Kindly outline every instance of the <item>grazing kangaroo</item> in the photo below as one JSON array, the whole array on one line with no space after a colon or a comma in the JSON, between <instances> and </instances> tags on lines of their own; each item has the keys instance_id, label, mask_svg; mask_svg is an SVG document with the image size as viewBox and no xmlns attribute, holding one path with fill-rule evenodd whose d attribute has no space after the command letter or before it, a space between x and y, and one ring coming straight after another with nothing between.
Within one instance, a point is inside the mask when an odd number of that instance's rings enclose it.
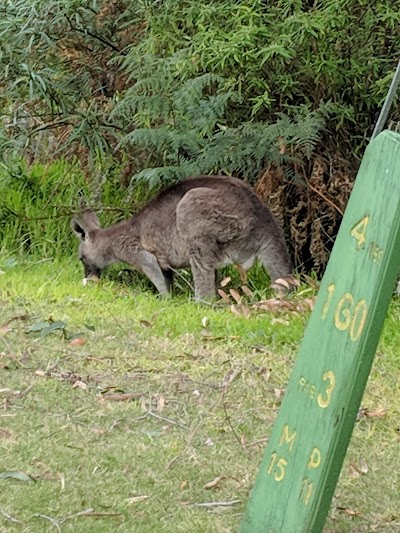
<instances>
[{"instance_id":1,"label":"grazing kangaroo","mask_svg":"<svg viewBox=\"0 0 400 533\"><path fill-rule=\"evenodd\" d=\"M153 199L137 214L128 220L122 221L103 229L96 215L90 211L84 212L80 218L73 218L71 227L80 240L79 256L84 265L85 277L100 276L102 270L112 263L120 261L128 263L148 276L161 294L168 293L172 287L174 269L190 267L194 278L195 297L199 301L216 295L215 272L218 267L231 264L238 264L245 270L250 269L257 257L261 261L273 281L279 278L291 277L291 266L282 233L269 209L265 206L248 185L236 178L219 176L201 176L182 181L165 189Z\"/></svg>"}]
</instances>

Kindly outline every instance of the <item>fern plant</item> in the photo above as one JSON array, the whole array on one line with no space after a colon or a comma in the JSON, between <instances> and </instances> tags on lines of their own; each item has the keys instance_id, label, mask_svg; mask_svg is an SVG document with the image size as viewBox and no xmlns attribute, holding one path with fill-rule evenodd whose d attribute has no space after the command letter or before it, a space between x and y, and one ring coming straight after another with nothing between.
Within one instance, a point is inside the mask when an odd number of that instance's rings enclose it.
<instances>
[{"instance_id":1,"label":"fern plant","mask_svg":"<svg viewBox=\"0 0 400 533\"><path fill-rule=\"evenodd\" d=\"M119 118L134 115L137 127L132 123L126 125L134 128L121 139L121 147L134 146L148 151L152 165L133 175L132 181L146 180L152 188L163 183L197 174L226 173L240 176L253 182L268 161L281 165L296 158L310 157L325 125L325 118L333 106L328 103L313 111L305 106L296 109L292 115L281 113L276 121L271 123L265 122L247 121L235 127L230 124L227 111L233 105L241 103L237 92L226 88L226 79L210 74L205 74L179 84L170 76L154 76L140 80L128 92L112 114Z\"/></svg>"}]
</instances>

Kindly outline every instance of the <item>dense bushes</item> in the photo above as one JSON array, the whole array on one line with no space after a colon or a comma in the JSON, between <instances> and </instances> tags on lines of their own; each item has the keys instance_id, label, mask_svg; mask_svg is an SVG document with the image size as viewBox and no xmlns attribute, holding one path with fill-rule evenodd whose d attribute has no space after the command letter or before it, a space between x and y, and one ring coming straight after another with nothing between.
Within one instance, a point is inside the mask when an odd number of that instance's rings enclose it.
<instances>
[{"instance_id":1,"label":"dense bushes","mask_svg":"<svg viewBox=\"0 0 400 533\"><path fill-rule=\"evenodd\" d=\"M297 264L318 270L324 267L361 157L391 79L399 48L400 1L347 0L305 1L221 0L217 2L185 0L142 1L8 0L0 11L0 65L6 74L0 84L0 105L3 117L0 138L3 159L25 156L31 162L62 157L80 161L88 181L91 200L98 202L109 176L119 175L119 183L125 187L141 179L153 186L196 173L230 172L254 183L284 224ZM399 109L395 107L390 119L397 122Z\"/></svg>"}]
</instances>

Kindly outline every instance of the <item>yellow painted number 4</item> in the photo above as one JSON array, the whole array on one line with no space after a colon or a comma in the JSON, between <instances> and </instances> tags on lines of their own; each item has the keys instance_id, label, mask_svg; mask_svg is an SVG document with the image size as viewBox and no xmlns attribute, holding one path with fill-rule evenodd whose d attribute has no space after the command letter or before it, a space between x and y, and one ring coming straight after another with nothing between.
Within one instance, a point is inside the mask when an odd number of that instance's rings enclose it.
<instances>
[{"instance_id":1,"label":"yellow painted number 4","mask_svg":"<svg viewBox=\"0 0 400 533\"><path fill-rule=\"evenodd\" d=\"M366 240L366 231L369 221L369 216L367 215L354 225L350 233L356 240L357 242L356 248L357 250L361 249L364 245Z\"/></svg>"}]
</instances>

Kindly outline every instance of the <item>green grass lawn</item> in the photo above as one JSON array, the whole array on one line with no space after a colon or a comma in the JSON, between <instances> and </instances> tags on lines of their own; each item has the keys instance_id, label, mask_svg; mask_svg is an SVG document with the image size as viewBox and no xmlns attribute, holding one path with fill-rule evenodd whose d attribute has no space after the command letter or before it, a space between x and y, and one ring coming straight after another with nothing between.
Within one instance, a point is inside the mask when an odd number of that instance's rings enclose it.
<instances>
[{"instance_id":1,"label":"green grass lawn","mask_svg":"<svg viewBox=\"0 0 400 533\"><path fill-rule=\"evenodd\" d=\"M145 287L126 285L109 276L99 285L81 285L82 272L76 262L0 263L0 383L0 531L53 532L223 533L236 532L298 349L308 313L252 312L250 318L233 314L228 306L204 306L192 303L184 293L171 300L160 299ZM400 532L400 303L393 301L360 412L324 532L329 533ZM4 471L22 471L36 480L1 479ZM45 321L65 323L45 336Z\"/></svg>"}]
</instances>

